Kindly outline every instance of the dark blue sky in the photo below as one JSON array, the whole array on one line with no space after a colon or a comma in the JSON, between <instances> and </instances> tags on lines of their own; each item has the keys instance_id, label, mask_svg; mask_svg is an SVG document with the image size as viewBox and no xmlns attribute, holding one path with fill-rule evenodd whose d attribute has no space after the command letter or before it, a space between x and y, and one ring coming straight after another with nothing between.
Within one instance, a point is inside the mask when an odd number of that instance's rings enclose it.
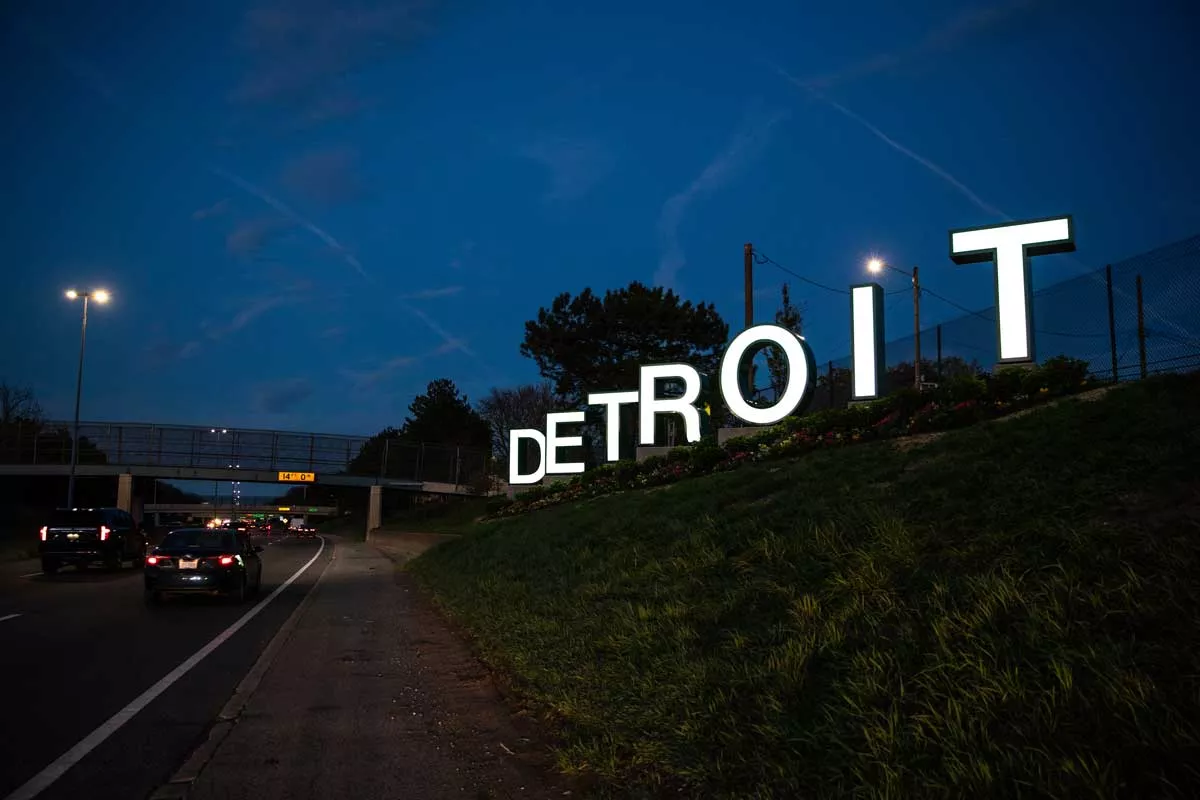
<instances>
[{"instance_id":1,"label":"dark blue sky","mask_svg":"<svg viewBox=\"0 0 1200 800\"><path fill-rule=\"evenodd\" d=\"M790 269L841 288L861 280L867 255L921 265L926 286L971 308L988 306L994 286L987 266L954 267L947 255L947 228L1074 213L1079 252L1038 260L1036 283L1055 282L1200 231L1196 16L1186 2L863 2L851 4L642 2L198 3L56 1L5 5L2 54L5 273L0 378L34 388L50 416L69 418L74 389L79 309L61 298L68 286L110 288L116 301L92 314L83 418L364 433L402 422L408 402L432 379L448 375L471 395L537 378L535 366L518 354L524 323L561 291L617 288L633 280L667 283L690 299L714 302L736 331L741 329L741 248L747 240ZM848 353L848 300L793 282L818 362ZM758 266L759 318L771 318L785 273ZM889 337L907 333L911 311L903 304L888 311ZM961 313L931 298L924 312L931 323Z\"/></svg>"}]
</instances>

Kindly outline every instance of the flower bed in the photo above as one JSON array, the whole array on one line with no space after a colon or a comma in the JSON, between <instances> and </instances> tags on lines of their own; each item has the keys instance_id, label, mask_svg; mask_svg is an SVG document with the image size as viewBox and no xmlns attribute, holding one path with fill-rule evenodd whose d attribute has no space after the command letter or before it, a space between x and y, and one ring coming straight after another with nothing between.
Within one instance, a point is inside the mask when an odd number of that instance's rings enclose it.
<instances>
[{"instance_id":1,"label":"flower bed","mask_svg":"<svg viewBox=\"0 0 1200 800\"><path fill-rule=\"evenodd\" d=\"M1088 362L1059 355L1033 369L1007 369L988 376L955 379L928 393L907 389L870 403L793 417L752 436L735 438L719 446L712 438L641 461L623 461L596 467L570 480L534 487L512 500L505 498L493 501L488 518L512 516L563 503L633 489L664 485L688 478L737 468L746 463L796 457L814 449L843 446L921 433L948 431L1005 415L1097 386L1088 376Z\"/></svg>"}]
</instances>

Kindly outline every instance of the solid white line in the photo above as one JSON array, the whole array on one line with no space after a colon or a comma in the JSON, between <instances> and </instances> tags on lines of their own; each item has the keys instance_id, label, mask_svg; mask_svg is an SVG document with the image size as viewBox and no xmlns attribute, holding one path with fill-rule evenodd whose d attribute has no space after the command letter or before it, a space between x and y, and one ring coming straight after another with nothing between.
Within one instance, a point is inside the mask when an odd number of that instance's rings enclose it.
<instances>
[{"instance_id":1,"label":"solid white line","mask_svg":"<svg viewBox=\"0 0 1200 800\"><path fill-rule=\"evenodd\" d=\"M27 574L18 576L21 578L26 578L35 577L43 574L41 571Z\"/></svg>"},{"instance_id":2,"label":"solid white line","mask_svg":"<svg viewBox=\"0 0 1200 800\"><path fill-rule=\"evenodd\" d=\"M211 641L98 727L73 747L5 798L5 800L30 800L49 787L73 766L115 733L132 718L182 677L265 608L268 604L296 580L319 558L327 542L321 536L321 544L316 554L287 580L269 595Z\"/></svg>"},{"instance_id":3,"label":"solid white line","mask_svg":"<svg viewBox=\"0 0 1200 800\"><path fill-rule=\"evenodd\" d=\"M0 622L6 621L18 617L22 615L19 613L13 613L4 616L0 616Z\"/></svg>"}]
</instances>

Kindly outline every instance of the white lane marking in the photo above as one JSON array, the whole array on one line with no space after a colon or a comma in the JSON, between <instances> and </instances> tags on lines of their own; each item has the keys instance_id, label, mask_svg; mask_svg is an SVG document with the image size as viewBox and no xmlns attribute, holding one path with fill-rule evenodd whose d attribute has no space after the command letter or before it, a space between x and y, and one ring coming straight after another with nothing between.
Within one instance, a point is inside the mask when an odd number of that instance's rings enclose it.
<instances>
[{"instance_id":1,"label":"white lane marking","mask_svg":"<svg viewBox=\"0 0 1200 800\"><path fill-rule=\"evenodd\" d=\"M138 713L198 664L266 607L275 598L302 575L321 555L326 543L322 536L320 546L316 554L286 581L224 631L102 724L78 743L9 795L3 800L30 800L49 787L71 768L116 732Z\"/></svg>"},{"instance_id":2,"label":"white lane marking","mask_svg":"<svg viewBox=\"0 0 1200 800\"><path fill-rule=\"evenodd\" d=\"M44 573L40 572L35 572L22 575L18 576L21 578L29 578L39 576Z\"/></svg>"},{"instance_id":3,"label":"white lane marking","mask_svg":"<svg viewBox=\"0 0 1200 800\"><path fill-rule=\"evenodd\" d=\"M6 621L21 616L21 613L12 613L4 616L0 616L0 622Z\"/></svg>"}]
</instances>

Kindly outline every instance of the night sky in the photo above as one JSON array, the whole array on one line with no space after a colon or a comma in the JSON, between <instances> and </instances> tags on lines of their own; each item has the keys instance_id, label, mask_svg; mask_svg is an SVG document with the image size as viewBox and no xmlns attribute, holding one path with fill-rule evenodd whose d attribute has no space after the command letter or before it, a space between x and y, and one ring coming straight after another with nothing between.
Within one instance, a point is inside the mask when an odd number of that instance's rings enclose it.
<instances>
[{"instance_id":1,"label":"night sky","mask_svg":"<svg viewBox=\"0 0 1200 800\"><path fill-rule=\"evenodd\" d=\"M4 201L0 230L5 252L0 379L33 388L50 418L71 417L80 308L62 298L65 288L107 287L115 300L91 315L82 418L365 434L402 422L409 402L432 378L451 377L474 401L490 388L535 380L536 367L518 354L524 323L561 291L618 288L633 280L670 285L689 299L714 302L736 333L742 322L742 246L748 241L789 269L840 288L864 279L863 262L874 253L902 265L921 264L925 285L971 309L990 305L993 287L990 265L953 266L947 255L947 229L1073 213L1079 251L1035 261L1035 286L1045 285L1200 232L1200 154L1194 84L1200 65L1191 3L1047 2L794 3L598 2L250 3L49 1L5 4L2 34ZM849 353L849 304L763 264L757 270L759 320L771 319L785 279L806 307L806 332L818 361ZM889 336L907 333L911 308L888 310ZM931 324L962 312L931 298L923 311Z\"/></svg>"}]
</instances>

